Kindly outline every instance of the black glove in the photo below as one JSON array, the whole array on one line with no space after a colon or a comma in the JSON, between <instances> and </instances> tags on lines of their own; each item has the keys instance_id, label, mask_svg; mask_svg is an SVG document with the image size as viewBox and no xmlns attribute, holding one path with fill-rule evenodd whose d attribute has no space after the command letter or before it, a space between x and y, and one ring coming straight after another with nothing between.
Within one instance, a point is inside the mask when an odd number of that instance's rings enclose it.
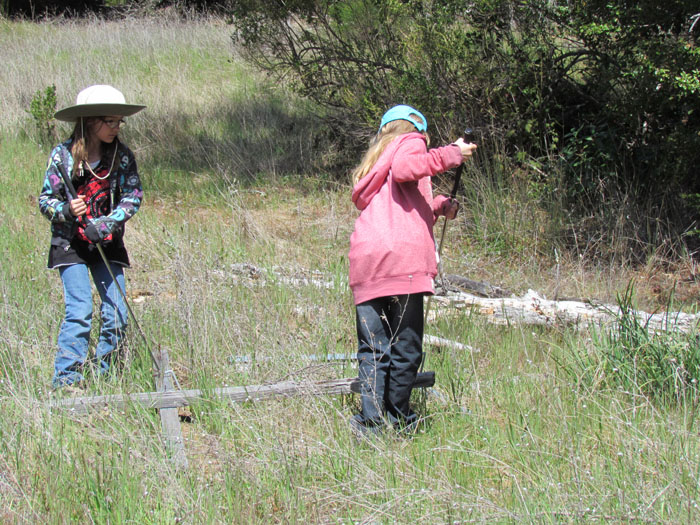
<instances>
[{"instance_id":1,"label":"black glove","mask_svg":"<svg viewBox=\"0 0 700 525\"><path fill-rule=\"evenodd\" d=\"M95 222L91 221L84 230L84 234L90 242L94 244L98 244L102 242L103 236L100 230L96 225Z\"/></svg>"}]
</instances>

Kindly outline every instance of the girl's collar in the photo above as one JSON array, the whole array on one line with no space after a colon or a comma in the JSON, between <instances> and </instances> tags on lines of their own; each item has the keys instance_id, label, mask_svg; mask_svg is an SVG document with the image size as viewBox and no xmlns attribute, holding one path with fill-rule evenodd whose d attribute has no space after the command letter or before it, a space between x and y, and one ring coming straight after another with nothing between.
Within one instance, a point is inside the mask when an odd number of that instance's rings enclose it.
<instances>
[{"instance_id":1,"label":"girl's collar","mask_svg":"<svg viewBox=\"0 0 700 525\"><path fill-rule=\"evenodd\" d=\"M115 162L117 154L118 146L118 142L114 148L114 152L110 166L106 174L101 177L97 175L90 165L90 163L86 161L82 162L79 168L82 173L84 167L96 178L100 180L104 180L111 175Z\"/></svg>"}]
</instances>

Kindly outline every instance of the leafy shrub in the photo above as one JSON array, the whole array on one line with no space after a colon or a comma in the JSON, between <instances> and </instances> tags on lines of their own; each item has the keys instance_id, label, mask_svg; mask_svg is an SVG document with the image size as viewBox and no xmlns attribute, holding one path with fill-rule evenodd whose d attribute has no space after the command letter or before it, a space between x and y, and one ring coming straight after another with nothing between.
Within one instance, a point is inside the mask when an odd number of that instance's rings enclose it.
<instances>
[{"instance_id":1,"label":"leafy shrub","mask_svg":"<svg viewBox=\"0 0 700 525\"><path fill-rule=\"evenodd\" d=\"M54 142L56 138L54 115L56 111L57 102L56 93L56 87L53 85L47 87L44 91L38 90L32 99L28 112L33 118L39 138L41 142L50 143Z\"/></svg>"}]
</instances>

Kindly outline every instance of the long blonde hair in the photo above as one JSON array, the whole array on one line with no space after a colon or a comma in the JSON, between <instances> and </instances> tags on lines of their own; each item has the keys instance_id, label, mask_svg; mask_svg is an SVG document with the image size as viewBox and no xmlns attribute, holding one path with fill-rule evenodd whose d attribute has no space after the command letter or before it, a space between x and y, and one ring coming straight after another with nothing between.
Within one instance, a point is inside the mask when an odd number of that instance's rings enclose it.
<instances>
[{"instance_id":1,"label":"long blonde hair","mask_svg":"<svg viewBox=\"0 0 700 525\"><path fill-rule=\"evenodd\" d=\"M417 128L408 120L399 119L386 123L371 141L368 149L359 165L353 170L352 175L353 185L357 184L371 169L389 144L397 137L404 134L412 132L417 132ZM417 121L422 122L424 121L416 114L409 115ZM429 144L429 137L427 133L423 132L427 144Z\"/></svg>"}]
</instances>

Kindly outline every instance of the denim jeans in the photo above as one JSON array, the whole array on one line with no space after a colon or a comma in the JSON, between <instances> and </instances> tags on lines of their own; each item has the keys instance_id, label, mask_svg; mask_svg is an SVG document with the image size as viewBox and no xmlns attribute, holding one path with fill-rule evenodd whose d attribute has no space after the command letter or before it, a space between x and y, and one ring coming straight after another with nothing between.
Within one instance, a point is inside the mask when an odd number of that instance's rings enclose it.
<instances>
[{"instance_id":1,"label":"denim jeans","mask_svg":"<svg viewBox=\"0 0 700 525\"><path fill-rule=\"evenodd\" d=\"M127 323L127 309L123 299L105 264L101 262L92 265L80 264L60 267L59 272L64 286L65 314L59 333L53 380L54 388L84 380L82 371L87 359L93 309L90 273L101 298L101 328L98 342L95 351L95 360L98 367L97 373L108 372L111 358L123 338ZM121 265L111 264L112 271L119 285L125 290L125 281Z\"/></svg>"},{"instance_id":2,"label":"denim jeans","mask_svg":"<svg viewBox=\"0 0 700 525\"><path fill-rule=\"evenodd\" d=\"M361 419L363 424L370 426L383 424L384 418L393 426L409 426L415 424L417 417L408 404L422 358L423 318L423 293L376 298L356 306L359 372L362 408Z\"/></svg>"}]
</instances>

